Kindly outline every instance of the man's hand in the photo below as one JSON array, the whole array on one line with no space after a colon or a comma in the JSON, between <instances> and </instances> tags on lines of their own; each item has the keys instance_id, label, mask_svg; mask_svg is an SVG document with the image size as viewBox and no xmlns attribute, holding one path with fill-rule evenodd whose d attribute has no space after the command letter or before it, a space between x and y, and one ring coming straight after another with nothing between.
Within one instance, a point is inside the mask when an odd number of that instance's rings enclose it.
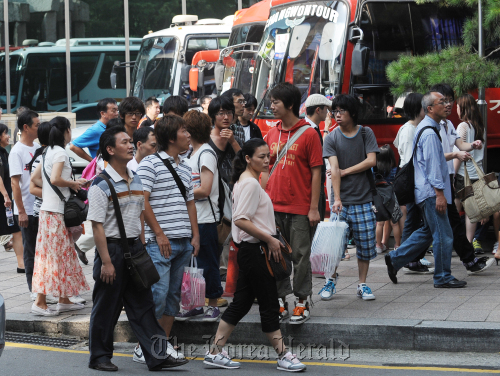
<instances>
[{"instance_id":1,"label":"man's hand","mask_svg":"<svg viewBox=\"0 0 500 376\"><path fill-rule=\"evenodd\" d=\"M345 170L341 169L339 170L340 172L340 176L341 178L345 176L346 176L346 174Z\"/></svg>"},{"instance_id":2,"label":"man's hand","mask_svg":"<svg viewBox=\"0 0 500 376\"><path fill-rule=\"evenodd\" d=\"M342 209L342 205L341 201L336 199L333 204L333 205L332 209L334 213L339 214L341 214L340 213Z\"/></svg>"},{"instance_id":3,"label":"man's hand","mask_svg":"<svg viewBox=\"0 0 500 376\"><path fill-rule=\"evenodd\" d=\"M27 228L29 223L29 220L28 216L25 212L23 213L19 213L18 218L18 223L20 227Z\"/></svg>"},{"instance_id":4,"label":"man's hand","mask_svg":"<svg viewBox=\"0 0 500 376\"><path fill-rule=\"evenodd\" d=\"M320 216L319 211L316 207L316 209L310 209L308 214L308 218L310 223L310 226L313 227L317 225L320 221Z\"/></svg>"},{"instance_id":5,"label":"man's hand","mask_svg":"<svg viewBox=\"0 0 500 376\"><path fill-rule=\"evenodd\" d=\"M3 196L4 198L4 205L7 209L7 207L11 207L12 203L9 196L7 194Z\"/></svg>"},{"instance_id":6,"label":"man's hand","mask_svg":"<svg viewBox=\"0 0 500 376\"><path fill-rule=\"evenodd\" d=\"M193 247L193 253L194 257L197 257L200 249L200 240L199 236L193 236L192 241L191 239L191 244Z\"/></svg>"},{"instance_id":7,"label":"man's hand","mask_svg":"<svg viewBox=\"0 0 500 376\"><path fill-rule=\"evenodd\" d=\"M113 282L116 278L116 272L112 262L107 262L109 263L103 263L101 269L101 273L100 277L102 281L108 284L113 284Z\"/></svg>"},{"instance_id":8,"label":"man's hand","mask_svg":"<svg viewBox=\"0 0 500 376\"><path fill-rule=\"evenodd\" d=\"M326 175L331 178L331 169L326 169Z\"/></svg>"},{"instance_id":9,"label":"man's hand","mask_svg":"<svg viewBox=\"0 0 500 376\"><path fill-rule=\"evenodd\" d=\"M159 247L160 251L160 252L164 258L169 258L172 252L171 246L169 241L166 235L162 233L162 234L156 236L156 241Z\"/></svg>"},{"instance_id":10,"label":"man's hand","mask_svg":"<svg viewBox=\"0 0 500 376\"><path fill-rule=\"evenodd\" d=\"M471 157L471 156L468 152L464 151L459 151L455 152L455 158L461 161L461 162L468 161Z\"/></svg>"},{"instance_id":11,"label":"man's hand","mask_svg":"<svg viewBox=\"0 0 500 376\"><path fill-rule=\"evenodd\" d=\"M228 140L229 143L233 143L235 140L234 136L234 132L230 129L224 129L220 131L220 136L223 138L229 139Z\"/></svg>"},{"instance_id":12,"label":"man's hand","mask_svg":"<svg viewBox=\"0 0 500 376\"><path fill-rule=\"evenodd\" d=\"M444 194L441 194L436 196L436 211L441 214L445 214L446 212L447 206L447 202L445 197Z\"/></svg>"},{"instance_id":13,"label":"man's hand","mask_svg":"<svg viewBox=\"0 0 500 376\"><path fill-rule=\"evenodd\" d=\"M483 145L481 140L477 140L472 143L472 148L478 150L482 149Z\"/></svg>"}]
</instances>

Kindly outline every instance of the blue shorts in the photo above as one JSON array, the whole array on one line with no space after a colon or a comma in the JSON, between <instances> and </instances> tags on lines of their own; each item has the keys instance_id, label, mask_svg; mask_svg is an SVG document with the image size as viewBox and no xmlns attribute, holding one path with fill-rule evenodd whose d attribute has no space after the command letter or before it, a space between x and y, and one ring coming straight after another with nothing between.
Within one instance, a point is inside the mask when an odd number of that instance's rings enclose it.
<instances>
[{"instance_id":1,"label":"blue shorts","mask_svg":"<svg viewBox=\"0 0 500 376\"><path fill-rule=\"evenodd\" d=\"M353 232L353 237L356 244L356 254L358 259L366 261L374 259L377 255L375 246L376 244L376 237L375 233L376 225L376 219L375 214L372 209L372 203L366 203L364 204L343 206L338 220L345 221ZM349 238L349 231L346 231L346 238ZM348 243L348 239L346 239L346 247Z\"/></svg>"},{"instance_id":2,"label":"blue shorts","mask_svg":"<svg viewBox=\"0 0 500 376\"><path fill-rule=\"evenodd\" d=\"M164 315L169 316L176 316L180 309L181 289L184 267L189 265L193 249L190 238L182 238L178 239L169 239L172 251L171 256L167 259L162 256L158 245L154 239L147 242L146 248L160 276L160 280L151 287L155 306L155 315L158 320Z\"/></svg>"}]
</instances>

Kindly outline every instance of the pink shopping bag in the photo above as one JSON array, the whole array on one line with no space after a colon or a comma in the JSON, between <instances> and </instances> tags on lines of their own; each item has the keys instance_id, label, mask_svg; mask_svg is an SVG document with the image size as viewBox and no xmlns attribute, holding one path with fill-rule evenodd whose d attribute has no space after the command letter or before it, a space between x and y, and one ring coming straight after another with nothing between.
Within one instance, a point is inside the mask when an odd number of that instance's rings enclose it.
<instances>
[{"instance_id":1,"label":"pink shopping bag","mask_svg":"<svg viewBox=\"0 0 500 376\"><path fill-rule=\"evenodd\" d=\"M205 291L206 287L205 280L203 276L203 269L198 269L196 259L193 255L191 258L190 266L185 266L181 289L181 306L182 310L188 311L198 307L203 307L205 304Z\"/></svg>"}]
</instances>

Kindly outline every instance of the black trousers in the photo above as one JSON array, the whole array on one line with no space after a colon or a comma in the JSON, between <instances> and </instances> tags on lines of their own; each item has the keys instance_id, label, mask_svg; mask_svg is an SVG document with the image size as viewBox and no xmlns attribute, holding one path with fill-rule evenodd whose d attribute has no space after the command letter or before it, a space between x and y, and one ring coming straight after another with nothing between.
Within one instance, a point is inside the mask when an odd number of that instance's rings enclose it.
<instances>
[{"instance_id":1,"label":"black trousers","mask_svg":"<svg viewBox=\"0 0 500 376\"><path fill-rule=\"evenodd\" d=\"M453 187L453 175L450 175L450 180L452 196L452 204L447 204L447 211L449 222L452 228L453 234L453 246L462 263L469 263L475 260L475 255L473 245L467 240L465 225L461 220L459 213L454 202L455 198L455 191ZM421 254L413 261L416 262L425 256L426 250L423 250ZM419 210L416 206L415 210Z\"/></svg>"},{"instance_id":2,"label":"black trousers","mask_svg":"<svg viewBox=\"0 0 500 376\"><path fill-rule=\"evenodd\" d=\"M155 341L153 336L158 335L165 337L165 333L155 317L155 307L151 289L138 291L134 289L126 267L121 245L108 242L108 249L110 257L116 272L116 278L112 284L106 284L100 278L102 262L96 249L93 271L93 277L95 281L93 293L93 307L90 320L89 342L90 358L89 365L109 362L113 356L113 333L123 306L124 307L130 324L134 333L138 339L145 357L148 368L150 369L163 362L165 358L154 357L152 353L153 343L159 352L160 341ZM129 247L132 254L142 251L143 246L139 240L134 245Z\"/></svg>"},{"instance_id":3,"label":"black trousers","mask_svg":"<svg viewBox=\"0 0 500 376\"><path fill-rule=\"evenodd\" d=\"M23 257L25 268L26 278L30 293L32 289L32 279L34 267L35 251L36 245L36 241L38 230L39 218L29 215L28 218L28 227L26 228L20 226L23 242L23 249L24 247ZM19 222L18 217L16 214L16 220L18 224Z\"/></svg>"},{"instance_id":4,"label":"black trousers","mask_svg":"<svg viewBox=\"0 0 500 376\"><path fill-rule=\"evenodd\" d=\"M237 325L240 320L248 313L251 308L255 298L258 300L262 331L266 333L274 332L280 328L279 323L279 309L278 294L275 280L268 271L264 255L261 250L259 244L242 242L239 248L237 256L237 260L239 267L239 272L236 289L233 300L222 316L222 320L232 325Z\"/></svg>"}]
</instances>

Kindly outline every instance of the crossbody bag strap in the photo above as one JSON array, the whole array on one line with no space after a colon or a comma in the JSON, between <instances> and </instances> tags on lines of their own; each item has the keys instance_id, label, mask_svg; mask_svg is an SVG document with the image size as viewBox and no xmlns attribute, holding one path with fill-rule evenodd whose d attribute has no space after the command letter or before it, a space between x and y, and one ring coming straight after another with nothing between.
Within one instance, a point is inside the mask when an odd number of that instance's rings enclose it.
<instances>
[{"instance_id":1,"label":"crossbody bag strap","mask_svg":"<svg viewBox=\"0 0 500 376\"><path fill-rule=\"evenodd\" d=\"M369 181L370 187L372 194L376 194L376 190L375 183L372 170L371 169L367 169L366 171L367 177ZM363 142L363 146L365 157L366 158L367 157L365 141L366 140L365 135L366 135L366 131L364 126L361 126L361 130Z\"/></svg>"},{"instance_id":2,"label":"crossbody bag strap","mask_svg":"<svg viewBox=\"0 0 500 376\"><path fill-rule=\"evenodd\" d=\"M126 258L132 257L131 256L128 245L126 233L123 220L121 211L118 200L117 194L115 190L113 185L107 176L103 172L98 176L101 178L107 183L109 187L114 208L121 239L122 250Z\"/></svg>"},{"instance_id":3,"label":"crossbody bag strap","mask_svg":"<svg viewBox=\"0 0 500 376\"><path fill-rule=\"evenodd\" d=\"M299 138L309 127L310 129L310 125L304 125L296 131L292 137L291 137L283 148L280 152L269 174L268 180L269 179L281 160L282 159L284 158L289 149Z\"/></svg>"},{"instance_id":4,"label":"crossbody bag strap","mask_svg":"<svg viewBox=\"0 0 500 376\"><path fill-rule=\"evenodd\" d=\"M47 173L44 164L45 160L45 156L47 149L46 149L42 155L42 169L45 177L47 181L50 186L54 191L57 195L61 201L66 202L66 199L57 186L53 185L51 182L50 178Z\"/></svg>"},{"instance_id":5,"label":"crossbody bag strap","mask_svg":"<svg viewBox=\"0 0 500 376\"><path fill-rule=\"evenodd\" d=\"M217 163L217 156L214 150L204 149L200 154L198 158L198 168L200 176L200 184L201 182L201 173L200 160L203 153L208 152L214 155L215 156ZM212 214L213 212L214 221L217 222L215 212L210 197L210 192L207 198L208 198L208 201L211 208ZM220 179L220 175L218 172L218 176Z\"/></svg>"},{"instance_id":6,"label":"crossbody bag strap","mask_svg":"<svg viewBox=\"0 0 500 376\"><path fill-rule=\"evenodd\" d=\"M183 183L181 179L168 159L162 159L159 154L160 153L155 153L155 154L164 164L170 172L176 183L178 188L180 191L185 201L187 201L187 195L186 188Z\"/></svg>"}]
</instances>

